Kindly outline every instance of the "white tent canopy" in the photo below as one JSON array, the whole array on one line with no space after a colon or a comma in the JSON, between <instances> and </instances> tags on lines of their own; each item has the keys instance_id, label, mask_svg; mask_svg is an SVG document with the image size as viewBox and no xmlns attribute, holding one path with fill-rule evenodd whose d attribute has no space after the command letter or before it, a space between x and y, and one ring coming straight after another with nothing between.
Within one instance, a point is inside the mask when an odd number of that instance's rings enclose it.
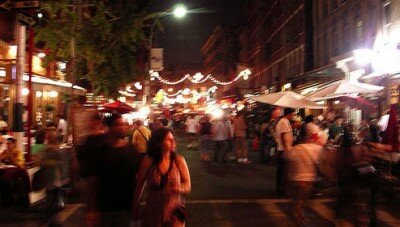
<instances>
[{"instance_id":1,"label":"white tent canopy","mask_svg":"<svg viewBox=\"0 0 400 227\"><path fill-rule=\"evenodd\" d=\"M349 94L359 93L364 94L372 93L377 92L383 89L385 87L362 83L355 81L348 80L344 79L346 80L341 80L336 82L325 88L309 96L310 99L314 101L330 99L345 96Z\"/></svg>"},{"instance_id":2,"label":"white tent canopy","mask_svg":"<svg viewBox=\"0 0 400 227\"><path fill-rule=\"evenodd\" d=\"M314 102L309 100L303 96L299 94L292 91L283 91L285 92L269 93L271 94L261 95L252 97L250 98L258 102L284 107L296 108L317 109L323 109L327 107L319 105Z\"/></svg>"}]
</instances>

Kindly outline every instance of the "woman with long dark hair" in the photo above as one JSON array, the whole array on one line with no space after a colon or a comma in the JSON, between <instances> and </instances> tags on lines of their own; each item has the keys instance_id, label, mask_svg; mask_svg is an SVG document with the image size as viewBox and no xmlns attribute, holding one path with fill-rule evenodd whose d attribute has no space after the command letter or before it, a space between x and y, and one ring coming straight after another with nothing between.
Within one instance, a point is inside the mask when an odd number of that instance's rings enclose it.
<instances>
[{"instance_id":1,"label":"woman with long dark hair","mask_svg":"<svg viewBox=\"0 0 400 227\"><path fill-rule=\"evenodd\" d=\"M146 199L146 203L143 214L143 226L149 226L153 227L164 226L185 226L186 213L184 199L184 195L189 193L191 189L190 174L184 157L176 153L176 144L174 136L170 128L162 127L155 130L148 143L147 155L143 160L140 167L137 187L135 191L135 200L134 209L137 212L144 183L147 181L147 185L148 191Z\"/></svg>"}]
</instances>

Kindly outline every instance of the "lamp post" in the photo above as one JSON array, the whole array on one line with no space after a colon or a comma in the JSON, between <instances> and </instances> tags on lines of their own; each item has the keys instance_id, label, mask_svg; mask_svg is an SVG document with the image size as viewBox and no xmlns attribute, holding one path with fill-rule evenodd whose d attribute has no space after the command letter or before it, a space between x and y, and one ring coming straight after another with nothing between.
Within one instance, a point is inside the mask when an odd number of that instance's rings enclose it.
<instances>
[{"instance_id":1,"label":"lamp post","mask_svg":"<svg viewBox=\"0 0 400 227\"><path fill-rule=\"evenodd\" d=\"M152 69L151 59L152 55L151 50L152 52L153 44L153 40L155 28L157 23L159 19L165 16L172 15L177 18L182 18L186 15L187 11L186 7L183 5L178 5L173 8L173 9L169 10L159 13L157 13L152 24L150 28L149 39L149 71L153 70ZM151 87L149 79L149 73L144 81L144 88L143 103L146 104L150 102L149 98L151 90L150 92Z\"/></svg>"}]
</instances>

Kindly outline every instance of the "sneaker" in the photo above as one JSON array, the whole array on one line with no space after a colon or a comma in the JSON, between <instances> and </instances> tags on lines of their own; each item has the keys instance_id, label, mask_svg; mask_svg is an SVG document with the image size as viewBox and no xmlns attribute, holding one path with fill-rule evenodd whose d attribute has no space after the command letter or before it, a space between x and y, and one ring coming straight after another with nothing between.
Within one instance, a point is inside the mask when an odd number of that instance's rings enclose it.
<instances>
[{"instance_id":1,"label":"sneaker","mask_svg":"<svg viewBox=\"0 0 400 227\"><path fill-rule=\"evenodd\" d=\"M253 162L249 160L245 160L241 163L244 164L251 164Z\"/></svg>"}]
</instances>

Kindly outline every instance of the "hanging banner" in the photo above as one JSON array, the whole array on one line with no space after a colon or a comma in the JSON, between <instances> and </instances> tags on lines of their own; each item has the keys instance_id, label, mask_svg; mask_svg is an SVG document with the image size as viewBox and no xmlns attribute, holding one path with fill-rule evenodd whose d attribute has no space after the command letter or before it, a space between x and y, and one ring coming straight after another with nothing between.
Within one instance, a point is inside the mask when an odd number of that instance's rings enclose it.
<instances>
[{"instance_id":1,"label":"hanging banner","mask_svg":"<svg viewBox=\"0 0 400 227\"><path fill-rule=\"evenodd\" d=\"M162 71L163 69L163 48L153 48L151 49L150 58L150 70L157 71Z\"/></svg>"}]
</instances>

